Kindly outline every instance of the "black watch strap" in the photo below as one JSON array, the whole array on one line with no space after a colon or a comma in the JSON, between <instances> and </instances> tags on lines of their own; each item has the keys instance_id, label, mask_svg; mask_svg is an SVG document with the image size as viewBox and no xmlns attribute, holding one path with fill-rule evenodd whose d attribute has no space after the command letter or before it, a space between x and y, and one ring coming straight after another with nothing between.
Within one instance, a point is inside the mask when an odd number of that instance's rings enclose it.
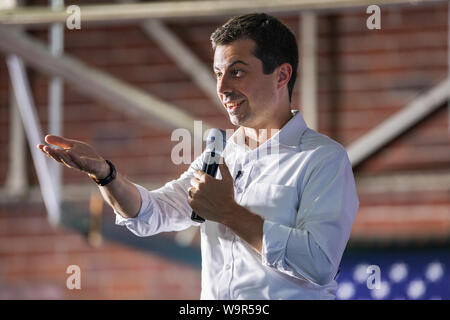
<instances>
[{"instance_id":1,"label":"black watch strap","mask_svg":"<svg viewBox=\"0 0 450 320\"><path fill-rule=\"evenodd\" d=\"M92 178L98 185L103 186L107 185L108 184L116 178L117 173L115 168L111 161L107 160L105 160L109 166L110 167L110 171L108 176L103 179L97 179L93 177Z\"/></svg>"}]
</instances>

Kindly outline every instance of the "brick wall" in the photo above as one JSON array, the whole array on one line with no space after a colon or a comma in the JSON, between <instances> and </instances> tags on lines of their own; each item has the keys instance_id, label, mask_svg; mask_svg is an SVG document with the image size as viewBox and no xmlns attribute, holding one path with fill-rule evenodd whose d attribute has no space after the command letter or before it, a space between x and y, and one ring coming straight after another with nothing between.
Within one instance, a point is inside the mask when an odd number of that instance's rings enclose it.
<instances>
[{"instance_id":1,"label":"brick wall","mask_svg":"<svg viewBox=\"0 0 450 320\"><path fill-rule=\"evenodd\" d=\"M332 137L346 146L447 77L447 4L435 4L426 6L411 5L382 8L382 30L367 30L364 9L358 10L323 13L319 16L319 131ZM50 230L41 207L4 205L0 216L1 243L0 285L8 290L0 290L1 297L98 298L197 298L199 294L199 271L157 256L134 251L117 244L107 243L99 249L89 248L82 236L64 229ZM169 102L190 113L196 119L208 121L218 127L231 128L227 120L174 62L133 23L107 26L82 26L82 31L65 31L65 53ZM175 178L186 169L186 165L176 166L169 161L171 149L177 142L170 142L171 132L153 128L126 115L113 111L103 104L82 95L66 84L64 95L64 135L89 142L106 158L113 160L119 170L133 180L141 182L160 182ZM358 181L358 190L361 204L350 241L365 239L396 239L401 241L415 237L422 239L448 239L450 227L449 209L450 197L448 183L430 190L424 183L411 190L404 185L399 189L376 190L364 187ZM421 173L433 175L448 174L450 161L449 117L447 107L442 107L355 168L355 175L375 187L379 182L371 178ZM210 34L225 18L188 20L167 24L205 64L212 65L212 54L208 39ZM0 54L0 183L4 183L7 173L9 133L9 82L4 56ZM29 76L42 127L47 128L47 102L48 76L29 70ZM85 277L84 288L79 292L70 292L65 287L65 268L70 264L79 264ZM90 181L83 175L64 169L63 178L65 183L84 185ZM297 37L299 21L296 15L280 16L292 28ZM30 34L46 41L47 31L33 30ZM32 164L28 167L31 184L37 184ZM294 94L295 107L300 109L299 92L297 87ZM179 278L190 279L185 286L180 284Z\"/></svg>"},{"instance_id":2,"label":"brick wall","mask_svg":"<svg viewBox=\"0 0 450 320\"><path fill-rule=\"evenodd\" d=\"M447 71L447 14L445 5L427 6L423 7L410 5L405 7L382 8L382 30L368 30L365 25L366 14L361 11L330 15L323 14L319 18L319 131L329 135L345 145L351 143L446 77ZM81 31L65 31L65 52L86 63L171 103L193 115L196 119L207 121L224 128L233 127L209 100L158 46L136 26L128 25L95 27L86 25ZM64 135L90 142L107 157L113 158L121 170L133 178L163 180L167 177L176 177L186 166L175 167L166 161L175 142L170 142L170 132L147 126L126 115L113 111L102 103L85 97L66 84L64 96ZM445 132L448 125L447 109L443 107L362 165L357 172L381 172L398 170L448 168L450 140ZM169 27L209 66L213 62L208 37L216 26L226 20L218 17L217 21L169 23ZM4 59L1 59L0 98L1 131L0 146L3 151L0 160L0 179L5 180L7 170L8 120L8 77ZM47 128L47 111L48 77L30 70L30 80L42 127ZM290 15L283 20L298 34L298 19ZM85 177L65 171L65 181L83 182ZM46 42L47 32L34 30L32 34ZM294 98L295 107L299 109L299 94L296 87Z\"/></svg>"},{"instance_id":3,"label":"brick wall","mask_svg":"<svg viewBox=\"0 0 450 320\"><path fill-rule=\"evenodd\" d=\"M159 255L132 249L123 245L106 241L98 248L91 247L84 236L63 227L53 228L47 223L44 206L35 204L11 205L0 205L0 299L198 299L200 295L200 269L174 262ZM66 271L69 265L76 265L80 267L81 290L69 290L65 284L69 276Z\"/></svg>"},{"instance_id":4,"label":"brick wall","mask_svg":"<svg viewBox=\"0 0 450 320\"><path fill-rule=\"evenodd\" d=\"M365 23L367 15L360 11L343 15L323 17L319 25L319 75L319 91L320 130L334 137L343 144L347 145L379 124L393 114L400 110L420 94L425 92L447 77L447 29L447 14L446 5L424 7L407 6L396 8L381 8L381 30L367 30ZM359 168L357 172L404 170L416 166L419 160L423 165L417 169L431 169L450 161L449 156L450 138L446 133L448 126L447 108L442 108L426 120L413 128L404 136L396 140L396 146L388 146L381 157L375 157ZM410 157L413 152L417 157Z\"/></svg>"}]
</instances>

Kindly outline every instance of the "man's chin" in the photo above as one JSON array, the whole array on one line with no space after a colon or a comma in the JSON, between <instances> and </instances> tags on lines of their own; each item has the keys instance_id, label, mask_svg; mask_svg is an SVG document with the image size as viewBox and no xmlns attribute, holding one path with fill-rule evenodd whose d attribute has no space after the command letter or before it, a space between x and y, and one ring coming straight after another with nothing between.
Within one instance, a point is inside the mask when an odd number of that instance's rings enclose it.
<instances>
[{"instance_id":1,"label":"man's chin","mask_svg":"<svg viewBox=\"0 0 450 320\"><path fill-rule=\"evenodd\" d=\"M242 114L238 115L235 115L229 114L229 118L231 123L236 126L245 126L248 122L248 121L247 117L243 117Z\"/></svg>"},{"instance_id":2,"label":"man's chin","mask_svg":"<svg viewBox=\"0 0 450 320\"><path fill-rule=\"evenodd\" d=\"M241 121L243 120L235 116L229 116L230 122L235 126L242 126L244 125L244 121Z\"/></svg>"}]
</instances>

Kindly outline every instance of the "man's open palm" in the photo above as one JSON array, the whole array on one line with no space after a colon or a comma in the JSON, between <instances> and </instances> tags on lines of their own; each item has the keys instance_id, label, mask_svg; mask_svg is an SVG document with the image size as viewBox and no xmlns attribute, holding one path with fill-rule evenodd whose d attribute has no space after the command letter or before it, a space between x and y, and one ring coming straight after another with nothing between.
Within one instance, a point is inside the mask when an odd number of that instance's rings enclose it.
<instances>
[{"instance_id":1,"label":"man's open palm","mask_svg":"<svg viewBox=\"0 0 450 320\"><path fill-rule=\"evenodd\" d=\"M57 147L46 146L48 145L38 144L37 147L48 156L70 168L76 169L92 175L96 177L102 177L107 176L108 166L104 159L88 144L80 141L69 139L54 135L47 135L44 140L50 145L56 146Z\"/></svg>"}]
</instances>

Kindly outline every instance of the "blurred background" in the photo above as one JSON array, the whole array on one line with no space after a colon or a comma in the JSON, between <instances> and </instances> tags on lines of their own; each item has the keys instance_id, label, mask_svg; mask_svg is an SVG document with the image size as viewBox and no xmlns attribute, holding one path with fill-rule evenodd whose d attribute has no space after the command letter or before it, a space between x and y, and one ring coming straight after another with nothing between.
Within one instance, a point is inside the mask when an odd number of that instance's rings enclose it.
<instances>
[{"instance_id":1,"label":"blurred background","mask_svg":"<svg viewBox=\"0 0 450 320\"><path fill-rule=\"evenodd\" d=\"M180 141L171 141L171 133L178 127L193 131L193 120L202 121L203 127L233 128L218 103L212 71L213 56L209 35L232 16L252 12L267 12L279 18L291 28L298 40L300 55L299 73L293 97L293 108L302 111L309 126L333 138L346 147L353 165L360 205L338 278L337 299L450 299L450 230L449 17L448 1L289 1L158 1L88 1L0 0L0 299L198 299L200 295L200 265L199 234L197 228L140 239L114 223L114 213L102 201L97 188L86 175L53 165L34 147L48 132L91 143L103 157L112 161L120 172L136 183L154 189L179 176L189 164L175 164L170 160L172 149ZM69 290L66 285L69 265L80 266L81 289ZM373 266L379 267L379 287L369 290ZM376 8L367 12L369 5L378 5L380 18L376 27ZM77 27L77 8L82 17Z\"/></svg>"}]
</instances>

